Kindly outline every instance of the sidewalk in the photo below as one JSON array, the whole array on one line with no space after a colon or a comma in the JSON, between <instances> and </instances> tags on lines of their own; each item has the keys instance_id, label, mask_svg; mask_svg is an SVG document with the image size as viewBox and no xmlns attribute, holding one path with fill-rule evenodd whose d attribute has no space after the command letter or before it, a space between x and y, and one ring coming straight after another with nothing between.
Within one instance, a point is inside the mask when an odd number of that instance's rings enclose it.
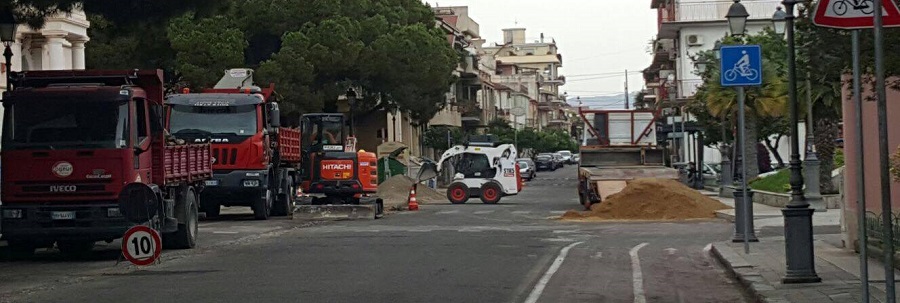
<instances>
[{"instance_id":1,"label":"sidewalk","mask_svg":"<svg viewBox=\"0 0 900 303\"><path fill-rule=\"evenodd\" d=\"M785 252L785 241L783 236L759 236L760 243L750 243L750 254L744 254L744 244L727 241L712 244L712 254L748 291L759 302L806 302L813 303L836 302L862 302L862 292L860 282L859 256L852 251L841 248L841 233L823 234L816 233L814 237L814 244L816 272L822 279L822 283L802 284L782 284L781 279L785 274L786 269ZM754 203L754 226L757 231L763 228L783 228L783 218L778 208ZM884 273L883 264L869 257L870 302L883 302L885 297ZM818 227L831 227L840 225L840 210L829 210L825 212L816 212L813 216L813 226ZM717 212L719 217L731 221L734 217L734 209ZM733 199L719 198L723 203L733 206ZM898 275L900 271L895 270L893 274Z\"/></svg>"}]
</instances>

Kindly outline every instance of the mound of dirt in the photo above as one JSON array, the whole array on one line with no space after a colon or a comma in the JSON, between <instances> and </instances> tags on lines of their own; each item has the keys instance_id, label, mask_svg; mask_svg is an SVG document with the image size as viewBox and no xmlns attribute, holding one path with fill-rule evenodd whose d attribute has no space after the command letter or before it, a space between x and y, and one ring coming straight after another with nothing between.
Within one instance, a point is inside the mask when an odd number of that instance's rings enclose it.
<instances>
[{"instance_id":1,"label":"mound of dirt","mask_svg":"<svg viewBox=\"0 0 900 303\"><path fill-rule=\"evenodd\" d=\"M691 219L714 218L717 210L727 209L729 207L686 186L678 181L666 179L647 178L629 181L626 187L620 192L612 195L600 203L592 206L590 211L569 211L561 217L565 220L584 220L588 219L611 220L682 220Z\"/></svg>"},{"instance_id":2,"label":"mound of dirt","mask_svg":"<svg viewBox=\"0 0 900 303\"><path fill-rule=\"evenodd\" d=\"M377 195L384 200L385 207L389 209L395 206L405 206L407 202L409 191L414 181L412 178L402 175L391 177L391 178L379 185ZM417 202L421 204L436 203L446 200L446 197L441 193L422 184L417 187Z\"/></svg>"}]
</instances>

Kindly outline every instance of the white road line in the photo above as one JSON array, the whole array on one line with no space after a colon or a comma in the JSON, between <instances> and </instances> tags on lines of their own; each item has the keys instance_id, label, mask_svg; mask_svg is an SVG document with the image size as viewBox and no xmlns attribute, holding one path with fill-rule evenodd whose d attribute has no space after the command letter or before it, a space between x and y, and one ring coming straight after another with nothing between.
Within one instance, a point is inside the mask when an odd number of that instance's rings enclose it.
<instances>
[{"instance_id":1,"label":"white road line","mask_svg":"<svg viewBox=\"0 0 900 303\"><path fill-rule=\"evenodd\" d=\"M568 211L550 211L550 214L555 215L562 215L566 213Z\"/></svg>"},{"instance_id":2,"label":"white road line","mask_svg":"<svg viewBox=\"0 0 900 303\"><path fill-rule=\"evenodd\" d=\"M514 211L510 212L513 214L517 214L522 215L531 213L531 211Z\"/></svg>"},{"instance_id":3,"label":"white road line","mask_svg":"<svg viewBox=\"0 0 900 303\"><path fill-rule=\"evenodd\" d=\"M630 250L630 254L633 272L633 283L634 299L634 303L646 303L645 293L643 287L643 280L638 251L650 243L641 243Z\"/></svg>"},{"instance_id":4,"label":"white road line","mask_svg":"<svg viewBox=\"0 0 900 303\"><path fill-rule=\"evenodd\" d=\"M527 303L535 303L540 297L544 289L549 282L553 275L558 271L566 257L570 249L573 247L583 243L584 242L575 242L561 249L561 250L558 256L545 273L538 282L528 297L524 302Z\"/></svg>"},{"instance_id":5,"label":"white road line","mask_svg":"<svg viewBox=\"0 0 900 303\"><path fill-rule=\"evenodd\" d=\"M459 213L459 210L452 210L448 211L440 211L435 213L438 214L442 214L440 215L447 214L454 214Z\"/></svg>"},{"instance_id":6,"label":"white road line","mask_svg":"<svg viewBox=\"0 0 900 303\"><path fill-rule=\"evenodd\" d=\"M211 233L216 234L238 234L238 232L236 231L214 231Z\"/></svg>"},{"instance_id":7,"label":"white road line","mask_svg":"<svg viewBox=\"0 0 900 303\"><path fill-rule=\"evenodd\" d=\"M474 214L478 215L489 214L495 212L495 210L484 210L482 211L475 211Z\"/></svg>"}]
</instances>

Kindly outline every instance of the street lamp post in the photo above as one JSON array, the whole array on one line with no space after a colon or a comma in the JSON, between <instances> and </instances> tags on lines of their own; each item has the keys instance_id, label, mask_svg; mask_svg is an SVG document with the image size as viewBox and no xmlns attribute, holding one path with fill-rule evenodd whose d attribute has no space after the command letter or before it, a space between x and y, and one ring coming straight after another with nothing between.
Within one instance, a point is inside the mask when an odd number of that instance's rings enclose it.
<instances>
[{"instance_id":1,"label":"street lamp post","mask_svg":"<svg viewBox=\"0 0 900 303\"><path fill-rule=\"evenodd\" d=\"M0 12L0 39L4 46L4 50L3 55L5 59L6 88L6 92L11 90L11 67L12 55L11 44L15 41L15 37L17 24L15 17L12 10L8 9Z\"/></svg>"},{"instance_id":2,"label":"street lamp post","mask_svg":"<svg viewBox=\"0 0 900 303\"><path fill-rule=\"evenodd\" d=\"M752 200L752 194L747 185L748 178L746 174L746 170L748 160L745 154L747 143L745 124L745 91L743 86L736 87L737 95L739 140L737 140L739 149L741 168L741 184L739 189L735 190L734 194L735 204L735 231L732 242L743 242L745 253L749 253L749 242L758 242L754 229ZM739 37L744 35L746 28L746 21L750 15L746 9L740 2L740 0L734 0L734 2L730 7L726 16L732 36Z\"/></svg>"},{"instance_id":3,"label":"street lamp post","mask_svg":"<svg viewBox=\"0 0 900 303\"><path fill-rule=\"evenodd\" d=\"M793 8L800 0L784 0L785 10L785 29L788 48L788 70L791 135L790 174L791 200L782 211L784 218L785 249L787 270L782 282L786 284L795 283L816 283L821 281L815 270L815 259L813 245L812 217L814 210L810 208L804 197L802 169L799 151L799 132L798 128L799 114L797 93L796 56L794 32L794 21Z\"/></svg>"}]
</instances>

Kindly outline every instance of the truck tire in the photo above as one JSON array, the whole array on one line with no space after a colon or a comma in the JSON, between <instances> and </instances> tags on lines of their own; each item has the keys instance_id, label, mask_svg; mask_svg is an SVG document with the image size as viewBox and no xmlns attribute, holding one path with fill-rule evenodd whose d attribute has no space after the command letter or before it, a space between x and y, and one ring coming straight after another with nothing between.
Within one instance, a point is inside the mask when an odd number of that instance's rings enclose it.
<instances>
[{"instance_id":1,"label":"truck tire","mask_svg":"<svg viewBox=\"0 0 900 303\"><path fill-rule=\"evenodd\" d=\"M252 207L255 220L267 220L271 214L273 203L272 190L266 189L263 193L264 196L257 199Z\"/></svg>"},{"instance_id":2,"label":"truck tire","mask_svg":"<svg viewBox=\"0 0 900 303\"><path fill-rule=\"evenodd\" d=\"M272 216L286 216L291 214L294 202L292 191L295 192L292 187L292 183L289 178L285 173L282 177L280 184L279 192L277 195L277 199L274 206L272 210Z\"/></svg>"},{"instance_id":3,"label":"truck tire","mask_svg":"<svg viewBox=\"0 0 900 303\"><path fill-rule=\"evenodd\" d=\"M481 185L481 192L480 197L481 201L485 204L497 204L500 200L502 196L502 189L500 185L494 182L489 182Z\"/></svg>"},{"instance_id":4,"label":"truck tire","mask_svg":"<svg viewBox=\"0 0 900 303\"><path fill-rule=\"evenodd\" d=\"M199 212L195 194L194 194L193 190L188 190L184 197L185 217L183 222L178 222L178 231L163 236L164 243L164 247L168 247L178 249L189 249L195 247L198 233L199 219Z\"/></svg>"},{"instance_id":5,"label":"truck tire","mask_svg":"<svg viewBox=\"0 0 900 303\"><path fill-rule=\"evenodd\" d=\"M468 186L462 183L456 182L458 183L453 183L448 187L447 192L447 196L452 204L463 204L467 202L469 198L469 190Z\"/></svg>"},{"instance_id":6,"label":"truck tire","mask_svg":"<svg viewBox=\"0 0 900 303\"><path fill-rule=\"evenodd\" d=\"M57 242L57 247L64 256L68 258L79 259L83 259L88 257L91 255L95 242L96 241L78 240L74 240L68 241L62 240Z\"/></svg>"}]
</instances>

